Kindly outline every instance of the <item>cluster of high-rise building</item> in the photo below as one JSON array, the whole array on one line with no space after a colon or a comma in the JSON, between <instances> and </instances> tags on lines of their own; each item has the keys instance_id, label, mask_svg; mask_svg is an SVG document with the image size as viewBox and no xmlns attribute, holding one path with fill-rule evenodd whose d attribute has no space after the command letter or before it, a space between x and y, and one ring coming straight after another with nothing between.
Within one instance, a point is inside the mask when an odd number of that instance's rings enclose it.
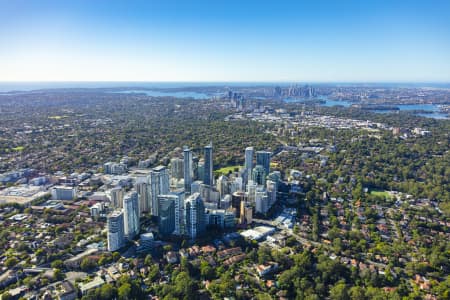
<instances>
[{"instance_id":1,"label":"cluster of high-rise building","mask_svg":"<svg viewBox=\"0 0 450 300\"><path fill-rule=\"evenodd\" d=\"M126 240L132 240L139 232L140 227L139 204L139 196L136 191L131 191L123 195L122 204L122 209L118 209L109 214L107 218L107 228L108 250L113 251L117 250L124 246Z\"/></svg>"},{"instance_id":2,"label":"cluster of high-rise building","mask_svg":"<svg viewBox=\"0 0 450 300\"><path fill-rule=\"evenodd\" d=\"M282 88L278 86L274 88L273 93L274 97L280 97L284 96L289 97L296 97L309 98L314 97L317 95L316 91L313 86L306 85L304 86L294 85L287 88Z\"/></svg>"},{"instance_id":3,"label":"cluster of high-rise building","mask_svg":"<svg viewBox=\"0 0 450 300\"><path fill-rule=\"evenodd\" d=\"M108 192L110 199L110 205L114 210L107 217L108 243L108 250L114 251L122 247L126 241L134 238L140 231L140 217L147 214L158 218L159 235L163 236L172 235L186 236L193 239L204 233L208 225L223 228L234 227L237 219L242 225L251 223L254 212L265 214L276 201L277 186L280 179L280 172L270 172L271 153L267 151L256 151L251 147L245 148L245 163L243 168L222 176L215 180L213 170L213 147L211 143L203 148L203 159L193 156L193 151L185 146L180 157L171 158L169 168L162 166L155 167L144 175L136 176L130 191L126 192L124 187L113 187Z\"/></svg>"}]
</instances>

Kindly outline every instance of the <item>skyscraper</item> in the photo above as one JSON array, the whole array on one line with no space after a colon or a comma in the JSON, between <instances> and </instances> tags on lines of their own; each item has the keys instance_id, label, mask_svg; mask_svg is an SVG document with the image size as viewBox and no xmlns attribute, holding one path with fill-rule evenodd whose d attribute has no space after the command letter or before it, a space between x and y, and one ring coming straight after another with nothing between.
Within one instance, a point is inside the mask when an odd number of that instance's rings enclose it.
<instances>
[{"instance_id":1,"label":"skyscraper","mask_svg":"<svg viewBox=\"0 0 450 300\"><path fill-rule=\"evenodd\" d=\"M109 191L110 193L111 204L113 208L121 208L123 207L123 203L124 191L122 187L121 187L118 186L113 188Z\"/></svg>"},{"instance_id":2,"label":"skyscraper","mask_svg":"<svg viewBox=\"0 0 450 300\"><path fill-rule=\"evenodd\" d=\"M269 207L270 207L276 202L277 198L277 183L273 181L269 180L267 180L266 187L269 199Z\"/></svg>"},{"instance_id":3,"label":"skyscraper","mask_svg":"<svg viewBox=\"0 0 450 300\"><path fill-rule=\"evenodd\" d=\"M158 217L159 221L158 226L159 224L159 233L162 235L169 235L173 233L175 229L175 203L179 198L175 195L158 195L159 209L159 213Z\"/></svg>"},{"instance_id":4,"label":"skyscraper","mask_svg":"<svg viewBox=\"0 0 450 300\"><path fill-rule=\"evenodd\" d=\"M135 188L139 196L139 216L142 216L143 212L149 212L150 210L150 206L149 204L150 202L148 198L149 196L149 186L147 178L145 176L141 176L136 178Z\"/></svg>"},{"instance_id":5,"label":"skyscraper","mask_svg":"<svg viewBox=\"0 0 450 300\"><path fill-rule=\"evenodd\" d=\"M254 148L252 147L247 147L245 150L245 163L244 167L247 172L248 177L250 177L250 175L253 169L253 162Z\"/></svg>"},{"instance_id":6,"label":"skyscraper","mask_svg":"<svg viewBox=\"0 0 450 300\"><path fill-rule=\"evenodd\" d=\"M194 193L189 197L185 200L185 204L186 228L187 234L190 238L194 239L203 233L205 229L205 210L204 205L199 193Z\"/></svg>"},{"instance_id":7,"label":"skyscraper","mask_svg":"<svg viewBox=\"0 0 450 300\"><path fill-rule=\"evenodd\" d=\"M221 199L222 198L227 194L229 194L228 179L226 176L222 175L218 178L217 183L217 190L219 191L220 195Z\"/></svg>"},{"instance_id":8,"label":"skyscraper","mask_svg":"<svg viewBox=\"0 0 450 300\"><path fill-rule=\"evenodd\" d=\"M183 159L177 158L172 158L170 162L170 169L171 177L177 179L182 179L184 175L184 170L183 166L184 162Z\"/></svg>"},{"instance_id":9,"label":"skyscraper","mask_svg":"<svg viewBox=\"0 0 450 300\"><path fill-rule=\"evenodd\" d=\"M265 151L257 151L256 154L256 164L259 165L263 166L264 170L265 168L265 173L266 175L270 173L270 168L271 152Z\"/></svg>"},{"instance_id":10,"label":"skyscraper","mask_svg":"<svg viewBox=\"0 0 450 300\"><path fill-rule=\"evenodd\" d=\"M176 196L175 203L175 228L173 234L178 235L183 235L185 232L184 206L185 194L183 190L179 190L170 192L170 195Z\"/></svg>"},{"instance_id":11,"label":"skyscraper","mask_svg":"<svg viewBox=\"0 0 450 300\"><path fill-rule=\"evenodd\" d=\"M255 204L255 210L257 213L261 213L264 214L268 211L269 207L269 198L265 189L260 187L256 190L256 192L255 199L256 197Z\"/></svg>"},{"instance_id":12,"label":"skyscraper","mask_svg":"<svg viewBox=\"0 0 450 300\"><path fill-rule=\"evenodd\" d=\"M149 193L150 211L153 216L158 216L158 200L157 196L163 194L168 194L169 192L170 186L168 170L165 166L159 166L154 168L153 168L149 175L149 186L150 184Z\"/></svg>"},{"instance_id":13,"label":"skyscraper","mask_svg":"<svg viewBox=\"0 0 450 300\"><path fill-rule=\"evenodd\" d=\"M140 229L139 216L139 196L137 192L131 191L125 195L123 200L124 218L124 232L126 237L130 240L134 238L138 234Z\"/></svg>"},{"instance_id":14,"label":"skyscraper","mask_svg":"<svg viewBox=\"0 0 450 300\"><path fill-rule=\"evenodd\" d=\"M190 149L186 146L185 146L183 151L184 165L184 182L185 192L190 195L191 190L191 186L193 177L192 158L192 153Z\"/></svg>"},{"instance_id":15,"label":"skyscraper","mask_svg":"<svg viewBox=\"0 0 450 300\"><path fill-rule=\"evenodd\" d=\"M124 215L122 211L115 211L107 216L107 235L108 251L115 251L119 249L124 246L125 239L124 234Z\"/></svg>"},{"instance_id":16,"label":"skyscraper","mask_svg":"<svg viewBox=\"0 0 450 300\"><path fill-rule=\"evenodd\" d=\"M258 185L265 185L266 179L266 172L263 166L258 164L252 171L251 178L251 180L257 184Z\"/></svg>"},{"instance_id":17,"label":"skyscraper","mask_svg":"<svg viewBox=\"0 0 450 300\"><path fill-rule=\"evenodd\" d=\"M254 204L256 200L256 191L258 186L257 183L252 180L250 180L247 186L247 199L249 203Z\"/></svg>"},{"instance_id":18,"label":"skyscraper","mask_svg":"<svg viewBox=\"0 0 450 300\"><path fill-rule=\"evenodd\" d=\"M204 166L204 181L203 179L204 184L211 186L213 183L213 150L212 143L208 144L210 145L205 146L204 151L204 161L205 159Z\"/></svg>"}]
</instances>

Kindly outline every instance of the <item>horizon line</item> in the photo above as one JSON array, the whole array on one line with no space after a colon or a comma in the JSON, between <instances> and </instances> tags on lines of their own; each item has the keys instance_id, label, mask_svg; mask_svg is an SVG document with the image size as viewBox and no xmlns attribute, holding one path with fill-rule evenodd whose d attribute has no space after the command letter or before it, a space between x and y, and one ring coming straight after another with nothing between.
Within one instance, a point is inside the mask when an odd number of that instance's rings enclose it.
<instances>
[{"instance_id":1,"label":"horizon line","mask_svg":"<svg viewBox=\"0 0 450 300\"><path fill-rule=\"evenodd\" d=\"M323 80L310 80L312 81L304 80L239 80L235 81L229 80L196 80L190 81L186 80L19 80L0 80L0 83L289 83L293 82L304 83L439 83L450 84L450 80L447 81L443 80L383 80L347 80L343 81Z\"/></svg>"}]
</instances>

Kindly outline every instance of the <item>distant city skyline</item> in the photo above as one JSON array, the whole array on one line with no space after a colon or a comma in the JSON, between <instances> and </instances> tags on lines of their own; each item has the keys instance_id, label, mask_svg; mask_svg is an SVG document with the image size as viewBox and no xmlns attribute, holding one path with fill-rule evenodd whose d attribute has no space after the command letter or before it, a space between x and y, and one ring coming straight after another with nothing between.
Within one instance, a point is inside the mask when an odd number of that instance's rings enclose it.
<instances>
[{"instance_id":1,"label":"distant city skyline","mask_svg":"<svg viewBox=\"0 0 450 300\"><path fill-rule=\"evenodd\" d=\"M281 3L264 1L230 1L215 3L204 1L183 2L175 1L80 1L66 2L45 0L17 1L0 0L0 81L6 82L24 81L53 82L57 81L178 82L309 82L450 82L450 2L441 0L433 1L324 1L285 1Z\"/></svg>"}]
</instances>

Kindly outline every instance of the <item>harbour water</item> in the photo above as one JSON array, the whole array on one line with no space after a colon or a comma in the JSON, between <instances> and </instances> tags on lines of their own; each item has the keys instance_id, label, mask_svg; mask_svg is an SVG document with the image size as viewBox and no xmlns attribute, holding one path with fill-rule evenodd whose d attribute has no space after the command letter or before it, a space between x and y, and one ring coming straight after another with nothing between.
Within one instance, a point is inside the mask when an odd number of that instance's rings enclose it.
<instances>
[{"instance_id":1,"label":"harbour water","mask_svg":"<svg viewBox=\"0 0 450 300\"><path fill-rule=\"evenodd\" d=\"M116 93L143 93L149 96L157 97L172 96L170 97L184 98L203 99L207 99L211 97L206 94L197 92L187 92L183 91L171 92L160 91L154 90L127 90L125 91L119 91Z\"/></svg>"},{"instance_id":2,"label":"harbour water","mask_svg":"<svg viewBox=\"0 0 450 300\"><path fill-rule=\"evenodd\" d=\"M397 104L393 105L399 109L397 110L372 110L372 112L381 113L385 114L388 113L395 113L399 111L424 111L422 112L413 113L416 115L430 118L441 119L448 119L447 114L441 112L437 104ZM338 106L349 107L354 103L348 101L342 100L333 100L329 99L325 96L320 96L316 99L321 101L316 105L328 107ZM294 103L292 102L303 103L308 104L308 102L312 104L316 102L310 99L298 98L288 98L283 100L288 103Z\"/></svg>"}]
</instances>

